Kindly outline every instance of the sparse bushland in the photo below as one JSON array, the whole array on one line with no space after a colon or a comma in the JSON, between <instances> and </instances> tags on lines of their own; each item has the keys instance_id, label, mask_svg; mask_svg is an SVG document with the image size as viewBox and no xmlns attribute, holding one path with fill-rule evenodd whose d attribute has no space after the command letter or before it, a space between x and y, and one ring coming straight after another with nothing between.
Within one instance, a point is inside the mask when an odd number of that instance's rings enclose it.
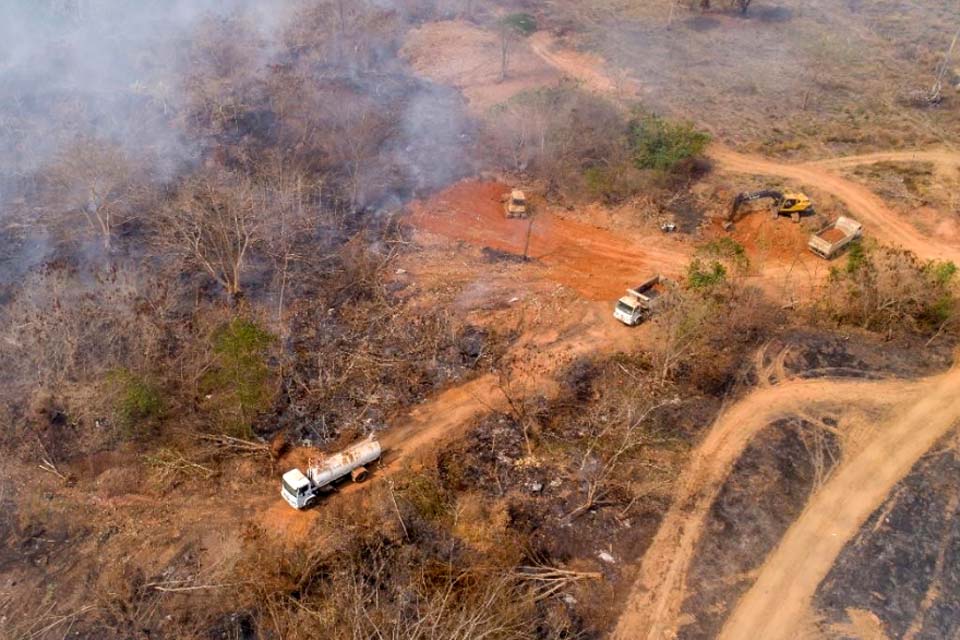
<instances>
[{"instance_id":1,"label":"sparse bushland","mask_svg":"<svg viewBox=\"0 0 960 640\"><path fill-rule=\"evenodd\" d=\"M743 276L750 267L742 245L731 239L723 238L703 244L688 266L685 281L672 287L666 298L663 310L652 319L658 334L657 346L652 352L653 362L662 383L675 378L691 379L698 388L710 394L737 383L738 365L749 352L771 336L784 321L783 312L756 288L745 283Z\"/></svg>"},{"instance_id":2,"label":"sparse bushland","mask_svg":"<svg viewBox=\"0 0 960 640\"><path fill-rule=\"evenodd\" d=\"M504 164L512 170L527 173L545 182L548 196L559 196L574 199L590 198L616 203L646 192L661 193L685 188L690 181L703 173L701 156L710 137L686 123L675 123L637 108L630 120L609 101L571 85L562 84L555 87L521 93L491 111L488 128Z\"/></svg>"},{"instance_id":3,"label":"sparse bushland","mask_svg":"<svg viewBox=\"0 0 960 640\"><path fill-rule=\"evenodd\" d=\"M301 639L374 637L471 639L560 638L565 636L540 622L541 613L533 583L528 582L514 569L523 556L523 536L507 532L507 519L498 524L485 522L486 509L469 507L441 487L432 473L398 477L392 485L380 485L359 510L356 497L325 506L320 525L329 535L287 549L269 544L264 532L253 529L247 532L243 553L229 581L236 583L236 610L246 612L258 634L277 633L280 637ZM497 545L478 551L464 532L478 527L490 534L502 533Z\"/></svg>"},{"instance_id":4,"label":"sparse bushland","mask_svg":"<svg viewBox=\"0 0 960 640\"><path fill-rule=\"evenodd\" d=\"M952 262L922 261L910 252L877 244L868 240L851 245L843 265L833 268L821 302L815 309L840 324L852 325L888 336L911 335L927 336L931 340L945 334L954 334L960 327L960 300L957 295L955 276L958 268Z\"/></svg>"}]
</instances>

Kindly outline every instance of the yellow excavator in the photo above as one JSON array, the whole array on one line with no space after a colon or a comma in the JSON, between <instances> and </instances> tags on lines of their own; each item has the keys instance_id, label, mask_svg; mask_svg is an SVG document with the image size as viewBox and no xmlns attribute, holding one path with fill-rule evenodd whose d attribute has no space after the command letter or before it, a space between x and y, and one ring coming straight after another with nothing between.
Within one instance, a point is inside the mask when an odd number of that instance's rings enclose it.
<instances>
[{"instance_id":1,"label":"yellow excavator","mask_svg":"<svg viewBox=\"0 0 960 640\"><path fill-rule=\"evenodd\" d=\"M734 200L726 225L730 225L736 220L737 213L744 204L764 199L770 199L773 203L772 209L774 217L788 216L795 222L799 222L801 215L813 211L813 206L811 201L805 194L798 192L771 190L762 190L760 191L739 193Z\"/></svg>"}]
</instances>

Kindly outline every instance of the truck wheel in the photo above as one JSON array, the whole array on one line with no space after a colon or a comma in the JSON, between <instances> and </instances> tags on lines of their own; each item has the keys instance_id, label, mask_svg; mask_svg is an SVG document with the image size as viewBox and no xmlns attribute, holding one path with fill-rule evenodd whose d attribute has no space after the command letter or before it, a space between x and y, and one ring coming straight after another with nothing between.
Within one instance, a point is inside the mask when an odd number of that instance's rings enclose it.
<instances>
[{"instance_id":1,"label":"truck wheel","mask_svg":"<svg viewBox=\"0 0 960 640\"><path fill-rule=\"evenodd\" d=\"M368 470L364 467L361 466L351 471L351 478L353 482L360 483L367 479L368 475Z\"/></svg>"}]
</instances>

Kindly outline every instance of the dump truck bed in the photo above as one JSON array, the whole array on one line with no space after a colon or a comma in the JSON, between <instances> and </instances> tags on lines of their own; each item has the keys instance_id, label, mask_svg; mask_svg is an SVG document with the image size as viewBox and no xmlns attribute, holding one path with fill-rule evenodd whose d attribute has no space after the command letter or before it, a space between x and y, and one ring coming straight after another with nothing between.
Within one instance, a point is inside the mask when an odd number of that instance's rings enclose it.
<instances>
[{"instance_id":1,"label":"dump truck bed","mask_svg":"<svg viewBox=\"0 0 960 640\"><path fill-rule=\"evenodd\" d=\"M854 219L841 215L836 221L810 237L808 247L812 252L826 259L830 259L834 257L848 244L862 235L862 225Z\"/></svg>"},{"instance_id":2,"label":"dump truck bed","mask_svg":"<svg viewBox=\"0 0 960 640\"><path fill-rule=\"evenodd\" d=\"M628 294L644 302L650 303L663 294L665 289L662 277L657 275L633 288L627 290Z\"/></svg>"}]
</instances>

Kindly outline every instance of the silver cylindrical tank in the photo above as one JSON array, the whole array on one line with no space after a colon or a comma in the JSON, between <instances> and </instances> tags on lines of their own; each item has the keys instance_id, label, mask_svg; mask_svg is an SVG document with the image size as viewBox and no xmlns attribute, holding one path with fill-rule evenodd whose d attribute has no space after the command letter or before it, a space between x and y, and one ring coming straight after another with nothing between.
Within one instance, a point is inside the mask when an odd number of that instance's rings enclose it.
<instances>
[{"instance_id":1,"label":"silver cylindrical tank","mask_svg":"<svg viewBox=\"0 0 960 640\"><path fill-rule=\"evenodd\" d=\"M329 456L310 466L307 475L316 486L321 487L330 483L350 473L355 469L377 460L381 455L381 445L374 438L353 445L340 453Z\"/></svg>"}]
</instances>

